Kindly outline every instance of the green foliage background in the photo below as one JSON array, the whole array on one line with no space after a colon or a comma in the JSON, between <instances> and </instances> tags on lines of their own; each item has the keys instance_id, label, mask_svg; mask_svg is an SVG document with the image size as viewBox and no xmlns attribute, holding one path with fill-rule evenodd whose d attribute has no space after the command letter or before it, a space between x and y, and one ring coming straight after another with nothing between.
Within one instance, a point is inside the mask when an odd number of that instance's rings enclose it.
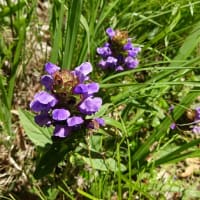
<instances>
[{"instance_id":1,"label":"green foliage background","mask_svg":"<svg viewBox=\"0 0 200 200\"><path fill-rule=\"evenodd\" d=\"M194 0L165 0L134 1L76 0L68 1L64 0L46 1L49 6L46 10L48 18L51 52L45 61L50 61L60 66L64 69L73 69L84 61L91 61L93 68L92 79L100 83L101 89L99 94L103 99L104 105L97 115L104 118L106 122L106 126L91 135L87 133L79 133L63 141L52 142L51 138L52 130L37 127L33 121L33 116L28 110L28 106L21 107L13 104L15 91L17 90L19 77L25 77L28 63L25 44L29 42L27 38L27 30L34 22L41 23L36 20L39 1L23 1L13 2L8 0L0 5L1 32L0 39L0 87L1 103L0 110L1 144L9 150L15 138L14 127L19 126L12 110L18 110L17 115L27 136L34 146L36 155L30 162L33 169L27 174L29 186L23 185L22 189L29 195L33 195L35 199L118 199L169 199L177 196L182 199L196 198L200 196L198 189L198 177L189 180L189 184L183 179L179 179L176 172L179 164L190 158L198 158L200 154L199 146L200 138L191 132L191 124L188 124L185 114L188 110L196 108L199 104L199 74L200 55L199 51L200 33L200 1ZM142 50L139 57L140 64L137 69L115 74L106 74L99 69L97 64L99 59L96 54L96 48L104 43L107 38L105 33L106 27L127 31L135 44L141 46ZM5 191L2 187L2 199L20 199L22 191L16 191L10 187ZM174 122L181 125L173 132L169 127ZM169 109L171 105L176 106L171 114ZM12 35L9 41L6 33ZM25 173L26 165L21 168ZM168 176L158 176L163 173ZM4 139L9 136L9 140Z\"/></svg>"}]
</instances>

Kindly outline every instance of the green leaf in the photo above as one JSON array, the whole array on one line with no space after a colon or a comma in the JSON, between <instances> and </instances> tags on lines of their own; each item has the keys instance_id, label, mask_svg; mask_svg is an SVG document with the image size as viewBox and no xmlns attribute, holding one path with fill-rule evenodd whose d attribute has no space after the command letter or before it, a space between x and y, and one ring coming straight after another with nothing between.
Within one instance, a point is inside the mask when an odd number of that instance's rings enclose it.
<instances>
[{"instance_id":1,"label":"green leaf","mask_svg":"<svg viewBox=\"0 0 200 200\"><path fill-rule=\"evenodd\" d=\"M186 143L182 145L178 148L177 148L173 151L169 152L168 154L161 157L154 162L154 163L156 166L162 164L169 162L176 162L184 159L188 157L199 157L200 153L200 151L198 150L191 151L190 148L195 147L195 146L200 144L200 139L196 139L188 143ZM190 152L187 151L190 150Z\"/></svg>"},{"instance_id":2,"label":"green leaf","mask_svg":"<svg viewBox=\"0 0 200 200\"><path fill-rule=\"evenodd\" d=\"M22 109L18 110L19 114L20 122L24 129L27 135L32 142L37 146L43 147L47 145L52 143L51 136L53 131L52 128L47 128L39 127L34 121L34 115L29 112L25 110L20 110Z\"/></svg>"},{"instance_id":3,"label":"green leaf","mask_svg":"<svg viewBox=\"0 0 200 200\"><path fill-rule=\"evenodd\" d=\"M116 120L106 116L102 117L104 118L105 122L106 125L110 125L117 128L121 130L123 130L123 128L121 124L121 123Z\"/></svg>"},{"instance_id":4,"label":"green leaf","mask_svg":"<svg viewBox=\"0 0 200 200\"><path fill-rule=\"evenodd\" d=\"M69 150L69 146L64 144L62 143L64 142L54 142L51 146L47 147L47 148L46 152L44 152L39 161L36 167L36 169L34 173L34 177L37 179L39 179L51 173L58 164L60 162L63 160L66 154Z\"/></svg>"},{"instance_id":5,"label":"green leaf","mask_svg":"<svg viewBox=\"0 0 200 200\"><path fill-rule=\"evenodd\" d=\"M78 143L81 143L84 134L82 131L78 131L65 138L54 138L54 140L53 144L50 145L43 149L43 153L40 158L36 167L35 174L34 172L34 177L38 179L43 177L51 173L60 162L63 161L68 153L76 148Z\"/></svg>"},{"instance_id":6,"label":"green leaf","mask_svg":"<svg viewBox=\"0 0 200 200\"><path fill-rule=\"evenodd\" d=\"M117 165L118 165L116 161L112 158L105 159L95 158L90 158L83 156L77 154L77 157L82 160L87 164L93 168L94 169L102 171L111 171L115 172L119 170ZM126 166L122 164L120 164L120 170L123 171L121 172L126 171Z\"/></svg>"},{"instance_id":7,"label":"green leaf","mask_svg":"<svg viewBox=\"0 0 200 200\"><path fill-rule=\"evenodd\" d=\"M109 103L105 103L105 104L101 106L100 110L98 112L91 116L88 115L86 118L88 119L92 119L97 117L101 117L105 118L103 117L106 112L108 112L109 107L113 104Z\"/></svg>"}]
</instances>

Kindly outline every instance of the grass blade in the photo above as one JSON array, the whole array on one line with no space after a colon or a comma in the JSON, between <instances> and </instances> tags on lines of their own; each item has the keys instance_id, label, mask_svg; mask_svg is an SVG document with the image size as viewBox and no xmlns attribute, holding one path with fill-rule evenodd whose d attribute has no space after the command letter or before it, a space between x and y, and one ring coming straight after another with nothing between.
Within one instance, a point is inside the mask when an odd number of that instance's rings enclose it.
<instances>
[{"instance_id":1,"label":"grass blade","mask_svg":"<svg viewBox=\"0 0 200 200\"><path fill-rule=\"evenodd\" d=\"M58 23L57 20L55 26L55 31L53 35L53 44L51 52L50 61L53 63L57 63L58 56L61 44L62 44L62 27L64 16L64 8L65 8L63 4L60 4L59 15ZM54 15L53 17L55 17Z\"/></svg>"},{"instance_id":2,"label":"grass blade","mask_svg":"<svg viewBox=\"0 0 200 200\"><path fill-rule=\"evenodd\" d=\"M167 130L168 130L172 122L170 118L168 116L153 133L144 144L141 145L138 150L134 153L132 162L136 164L137 161L140 161L144 159L149 152L150 151L150 147L154 142L158 140L166 134L167 134ZM187 108L189 104L190 105L199 94L199 92L190 92L185 96L180 104L180 106L177 106L174 110L175 116L174 114L174 119L176 120L184 113L185 109L186 106Z\"/></svg>"},{"instance_id":3,"label":"grass blade","mask_svg":"<svg viewBox=\"0 0 200 200\"><path fill-rule=\"evenodd\" d=\"M65 69L71 69L71 67L73 56L77 34L79 26L81 13L82 5L82 0L72 0L71 7L72 8L69 8L68 18L67 27L65 46L65 50L64 50L62 66Z\"/></svg>"}]
</instances>

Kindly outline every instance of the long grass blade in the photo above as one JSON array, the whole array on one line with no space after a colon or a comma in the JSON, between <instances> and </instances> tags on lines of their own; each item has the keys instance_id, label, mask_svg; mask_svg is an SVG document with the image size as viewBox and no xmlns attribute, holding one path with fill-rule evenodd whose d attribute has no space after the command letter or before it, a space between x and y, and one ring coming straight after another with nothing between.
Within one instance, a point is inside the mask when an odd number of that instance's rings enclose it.
<instances>
[{"instance_id":1,"label":"long grass blade","mask_svg":"<svg viewBox=\"0 0 200 200\"><path fill-rule=\"evenodd\" d=\"M73 56L77 34L79 26L81 14L82 4L82 0L72 0L71 2L71 6L70 10L68 14L67 27L66 37L64 55L63 53L63 58L62 67L65 69L70 69L73 67L71 66L72 62Z\"/></svg>"},{"instance_id":2,"label":"long grass blade","mask_svg":"<svg viewBox=\"0 0 200 200\"><path fill-rule=\"evenodd\" d=\"M167 134L167 131L172 123L171 118L167 117L153 133L144 144L140 146L138 150L134 153L132 162L136 164L137 162L143 160L149 152L150 151L150 147L153 143L154 142L158 140L166 134ZM190 92L185 96L180 104L180 106L177 106L174 110L175 116L174 114L174 119L177 120L184 112L185 111L185 107L188 107L194 100L199 94L199 92Z\"/></svg>"},{"instance_id":3,"label":"long grass blade","mask_svg":"<svg viewBox=\"0 0 200 200\"><path fill-rule=\"evenodd\" d=\"M58 23L56 20L55 28L53 36L53 44L51 52L50 61L53 63L57 63L57 61L59 53L62 43L62 28L64 17L65 6L64 6L62 2L60 5L59 13L57 13L54 15L59 14ZM53 15L52 17L57 17ZM55 11L56 13L56 8Z\"/></svg>"}]
</instances>

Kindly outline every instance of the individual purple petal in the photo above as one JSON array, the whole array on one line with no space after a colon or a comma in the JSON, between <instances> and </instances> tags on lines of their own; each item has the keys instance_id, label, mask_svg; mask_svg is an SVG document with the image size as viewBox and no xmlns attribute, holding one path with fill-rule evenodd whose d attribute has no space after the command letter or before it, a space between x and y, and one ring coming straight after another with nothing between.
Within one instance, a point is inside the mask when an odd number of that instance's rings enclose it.
<instances>
[{"instance_id":1,"label":"individual purple petal","mask_svg":"<svg viewBox=\"0 0 200 200\"><path fill-rule=\"evenodd\" d=\"M70 116L70 112L68 110L64 109L54 109L52 112L52 117L54 120L61 121L65 120Z\"/></svg>"},{"instance_id":2,"label":"individual purple petal","mask_svg":"<svg viewBox=\"0 0 200 200\"><path fill-rule=\"evenodd\" d=\"M101 47L97 48L97 53L104 58L106 58L112 54L112 53L109 47Z\"/></svg>"},{"instance_id":3,"label":"individual purple petal","mask_svg":"<svg viewBox=\"0 0 200 200\"><path fill-rule=\"evenodd\" d=\"M102 118L95 118L95 121L99 123L98 124L101 126L104 126L105 124L105 120Z\"/></svg>"},{"instance_id":4,"label":"individual purple petal","mask_svg":"<svg viewBox=\"0 0 200 200\"><path fill-rule=\"evenodd\" d=\"M40 103L44 104L48 104L52 107L55 106L56 102L57 104L57 99L52 95L45 91L42 91L38 93L34 96L34 99L39 101Z\"/></svg>"},{"instance_id":5,"label":"individual purple petal","mask_svg":"<svg viewBox=\"0 0 200 200\"><path fill-rule=\"evenodd\" d=\"M74 116L69 118L68 117L67 122L68 126L71 127L77 126L83 123L85 121L81 118L83 117L78 116Z\"/></svg>"},{"instance_id":6,"label":"individual purple petal","mask_svg":"<svg viewBox=\"0 0 200 200\"><path fill-rule=\"evenodd\" d=\"M172 113L174 109L174 105L171 105L169 108L169 112Z\"/></svg>"},{"instance_id":7,"label":"individual purple petal","mask_svg":"<svg viewBox=\"0 0 200 200\"><path fill-rule=\"evenodd\" d=\"M70 128L66 126L62 125L56 125L54 130L54 134L53 132L54 136L63 138L67 137L70 133Z\"/></svg>"},{"instance_id":8,"label":"individual purple petal","mask_svg":"<svg viewBox=\"0 0 200 200\"><path fill-rule=\"evenodd\" d=\"M88 62L84 62L86 63L83 63L79 66L75 68L75 72L79 74L80 73L86 76L87 75L91 72L92 72L92 65Z\"/></svg>"},{"instance_id":9,"label":"individual purple petal","mask_svg":"<svg viewBox=\"0 0 200 200\"><path fill-rule=\"evenodd\" d=\"M132 58L132 57L129 56L125 58L125 63L127 68L131 69L135 68L138 64L139 63L137 59Z\"/></svg>"},{"instance_id":10,"label":"individual purple petal","mask_svg":"<svg viewBox=\"0 0 200 200\"><path fill-rule=\"evenodd\" d=\"M80 83L82 83L90 78L87 76L91 71L92 73L92 65L88 62L84 62L86 63L82 63L80 66L76 67L74 72L75 76L77 76L79 80Z\"/></svg>"},{"instance_id":11,"label":"individual purple petal","mask_svg":"<svg viewBox=\"0 0 200 200\"><path fill-rule=\"evenodd\" d=\"M105 124L105 122L103 118L96 118L92 120L88 123L87 128L93 129L97 129L101 126L104 126Z\"/></svg>"},{"instance_id":12,"label":"individual purple petal","mask_svg":"<svg viewBox=\"0 0 200 200\"><path fill-rule=\"evenodd\" d=\"M115 31L111 28L107 28L106 31L107 35L112 39L115 35Z\"/></svg>"},{"instance_id":13,"label":"individual purple petal","mask_svg":"<svg viewBox=\"0 0 200 200\"><path fill-rule=\"evenodd\" d=\"M106 62L107 61L104 61L103 59L99 61L98 65L104 70L108 68L108 66Z\"/></svg>"},{"instance_id":14,"label":"individual purple petal","mask_svg":"<svg viewBox=\"0 0 200 200\"><path fill-rule=\"evenodd\" d=\"M30 103L30 107L33 111L37 112L44 111L48 111L50 108L55 106L57 102L57 100L54 96L50 94L45 91L42 91L38 93L34 96L34 100Z\"/></svg>"},{"instance_id":15,"label":"individual purple petal","mask_svg":"<svg viewBox=\"0 0 200 200\"><path fill-rule=\"evenodd\" d=\"M109 56L106 60L106 65L112 68L113 67L115 67L117 63L117 59L115 57Z\"/></svg>"},{"instance_id":16,"label":"individual purple petal","mask_svg":"<svg viewBox=\"0 0 200 200\"><path fill-rule=\"evenodd\" d=\"M43 75L41 78L41 84L44 85L47 90L51 90L53 85L53 77L50 75Z\"/></svg>"},{"instance_id":17,"label":"individual purple petal","mask_svg":"<svg viewBox=\"0 0 200 200\"><path fill-rule=\"evenodd\" d=\"M173 122L170 126L170 129L173 130L176 128L176 124L174 123Z\"/></svg>"},{"instance_id":18,"label":"individual purple petal","mask_svg":"<svg viewBox=\"0 0 200 200\"><path fill-rule=\"evenodd\" d=\"M45 71L49 74L51 75L60 70L60 69L61 68L56 65L52 63L49 62L45 64Z\"/></svg>"},{"instance_id":19,"label":"individual purple petal","mask_svg":"<svg viewBox=\"0 0 200 200\"><path fill-rule=\"evenodd\" d=\"M119 65L119 67L118 65L115 69L115 71L124 71L124 68L123 67Z\"/></svg>"},{"instance_id":20,"label":"individual purple petal","mask_svg":"<svg viewBox=\"0 0 200 200\"><path fill-rule=\"evenodd\" d=\"M124 51L125 50L132 50L134 48L132 43L129 41L123 46Z\"/></svg>"},{"instance_id":21,"label":"individual purple petal","mask_svg":"<svg viewBox=\"0 0 200 200\"><path fill-rule=\"evenodd\" d=\"M83 114L87 114L90 115L98 111L100 108L102 104L102 99L98 97L92 98L94 97L89 97L85 99L79 106L80 113L81 111Z\"/></svg>"},{"instance_id":22,"label":"individual purple petal","mask_svg":"<svg viewBox=\"0 0 200 200\"><path fill-rule=\"evenodd\" d=\"M83 84L79 84L77 85L76 85L73 91L75 94L84 94L88 92L88 88L87 85Z\"/></svg>"},{"instance_id":23,"label":"individual purple petal","mask_svg":"<svg viewBox=\"0 0 200 200\"><path fill-rule=\"evenodd\" d=\"M87 90L88 88L87 94L90 94L88 95L96 93L99 91L99 84L97 83L91 83L87 84Z\"/></svg>"},{"instance_id":24,"label":"individual purple petal","mask_svg":"<svg viewBox=\"0 0 200 200\"><path fill-rule=\"evenodd\" d=\"M46 126L44 125L49 126L51 123L51 119L48 113L43 113L39 115L34 116L36 117L34 118L36 123L40 126Z\"/></svg>"},{"instance_id":25,"label":"individual purple petal","mask_svg":"<svg viewBox=\"0 0 200 200\"><path fill-rule=\"evenodd\" d=\"M38 101L37 100L33 100L32 102L31 100L30 106L31 110L33 110L35 112L46 111L50 110L51 106L50 106L47 104L42 104Z\"/></svg>"},{"instance_id":26,"label":"individual purple petal","mask_svg":"<svg viewBox=\"0 0 200 200\"><path fill-rule=\"evenodd\" d=\"M141 48L137 47L134 48L130 50L127 50L128 54L128 56L135 57L136 57L141 50Z\"/></svg>"},{"instance_id":27,"label":"individual purple petal","mask_svg":"<svg viewBox=\"0 0 200 200\"><path fill-rule=\"evenodd\" d=\"M196 134L200 134L200 126L194 126L192 130L192 132Z\"/></svg>"},{"instance_id":28,"label":"individual purple petal","mask_svg":"<svg viewBox=\"0 0 200 200\"><path fill-rule=\"evenodd\" d=\"M98 92L99 88L99 84L97 83L91 83L87 84L79 84L74 88L73 92L76 94L83 94L90 95L94 93Z\"/></svg>"},{"instance_id":29,"label":"individual purple petal","mask_svg":"<svg viewBox=\"0 0 200 200\"><path fill-rule=\"evenodd\" d=\"M78 79L80 84L81 83L85 83L83 82L89 80L89 76L87 76L83 74L82 73L77 71L76 73L74 70L74 74Z\"/></svg>"},{"instance_id":30,"label":"individual purple petal","mask_svg":"<svg viewBox=\"0 0 200 200\"><path fill-rule=\"evenodd\" d=\"M110 43L108 42L107 42L102 46L106 47L110 47Z\"/></svg>"},{"instance_id":31,"label":"individual purple petal","mask_svg":"<svg viewBox=\"0 0 200 200\"><path fill-rule=\"evenodd\" d=\"M195 117L195 121L200 120L200 107L196 107L198 108L195 108L196 116Z\"/></svg>"}]
</instances>

